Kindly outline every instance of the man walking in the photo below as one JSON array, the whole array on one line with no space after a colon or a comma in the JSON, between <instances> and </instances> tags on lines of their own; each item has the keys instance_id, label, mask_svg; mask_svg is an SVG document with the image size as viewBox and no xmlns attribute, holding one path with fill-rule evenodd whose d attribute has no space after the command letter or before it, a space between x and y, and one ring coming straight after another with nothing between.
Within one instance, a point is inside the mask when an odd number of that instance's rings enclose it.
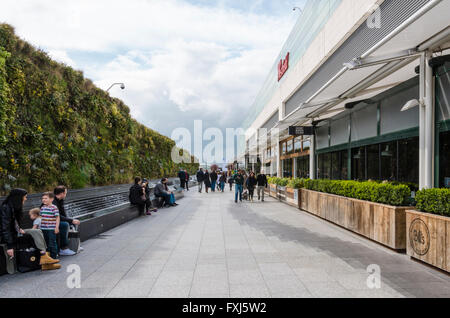
<instances>
[{"instance_id":1,"label":"man walking","mask_svg":"<svg viewBox=\"0 0 450 318\"><path fill-rule=\"evenodd\" d=\"M268 186L268 181L266 175L262 173L260 173L257 178L257 190L258 200L261 200L262 198L262 202L264 202L265 190Z\"/></svg>"},{"instance_id":2,"label":"man walking","mask_svg":"<svg viewBox=\"0 0 450 318\"><path fill-rule=\"evenodd\" d=\"M242 197L244 181L244 177L241 170L236 174L233 177L233 178L235 185L235 203L239 202L238 201L238 195L239 197L240 202L242 202Z\"/></svg>"},{"instance_id":3,"label":"man walking","mask_svg":"<svg viewBox=\"0 0 450 318\"><path fill-rule=\"evenodd\" d=\"M198 184L199 193L202 193L204 179L204 175L203 168L200 168L200 169L197 173L196 175Z\"/></svg>"},{"instance_id":4,"label":"man walking","mask_svg":"<svg viewBox=\"0 0 450 318\"><path fill-rule=\"evenodd\" d=\"M180 169L180 171L178 173L178 177L180 180L180 185L183 190L185 189L186 178L186 174L184 170Z\"/></svg>"},{"instance_id":5,"label":"man walking","mask_svg":"<svg viewBox=\"0 0 450 318\"><path fill-rule=\"evenodd\" d=\"M186 169L184 170L186 178L186 184L185 182L186 188L186 190L189 191L189 184L190 176Z\"/></svg>"},{"instance_id":6,"label":"man walking","mask_svg":"<svg viewBox=\"0 0 450 318\"><path fill-rule=\"evenodd\" d=\"M216 190L216 184L218 176L215 170L211 170L213 171L210 174L211 186L212 192L215 192Z\"/></svg>"}]
</instances>

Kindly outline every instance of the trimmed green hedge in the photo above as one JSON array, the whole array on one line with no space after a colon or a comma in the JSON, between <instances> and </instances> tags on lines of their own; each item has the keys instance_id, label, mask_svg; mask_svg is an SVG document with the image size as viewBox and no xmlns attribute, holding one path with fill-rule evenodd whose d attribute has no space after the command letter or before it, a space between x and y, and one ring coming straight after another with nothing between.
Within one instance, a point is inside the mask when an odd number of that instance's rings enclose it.
<instances>
[{"instance_id":1,"label":"trimmed green hedge","mask_svg":"<svg viewBox=\"0 0 450 318\"><path fill-rule=\"evenodd\" d=\"M417 203L416 208L421 211L424 212L450 217L450 189L427 189L416 192L416 199L415 197Z\"/></svg>"},{"instance_id":2,"label":"trimmed green hedge","mask_svg":"<svg viewBox=\"0 0 450 318\"><path fill-rule=\"evenodd\" d=\"M411 192L409 187L405 185L393 185L389 183L366 182L348 181L324 180L305 180L305 188L311 190L357 199L396 206L404 206L408 205Z\"/></svg>"},{"instance_id":3,"label":"trimmed green hedge","mask_svg":"<svg viewBox=\"0 0 450 318\"><path fill-rule=\"evenodd\" d=\"M315 191L368 201L396 206L405 206L409 205L410 201L411 190L409 186L404 184L381 183L375 182L342 181L340 180L321 180L299 179L274 178L269 178L269 184L275 184L279 186L287 186L296 189L304 188Z\"/></svg>"}]
</instances>

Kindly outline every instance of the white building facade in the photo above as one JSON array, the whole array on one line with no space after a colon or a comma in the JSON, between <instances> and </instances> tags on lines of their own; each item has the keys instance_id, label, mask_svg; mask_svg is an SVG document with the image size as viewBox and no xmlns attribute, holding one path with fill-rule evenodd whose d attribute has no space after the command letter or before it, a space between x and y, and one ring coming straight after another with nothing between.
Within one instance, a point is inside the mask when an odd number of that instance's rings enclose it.
<instances>
[{"instance_id":1,"label":"white building facade","mask_svg":"<svg viewBox=\"0 0 450 318\"><path fill-rule=\"evenodd\" d=\"M246 130L246 143L240 158L246 161L247 168L282 177L301 177L358 180L386 180L416 183L420 188L443 187L450 186L450 0L310 0L282 49L243 125ZM289 135L289 126L303 126L312 131L304 135Z\"/></svg>"}]
</instances>

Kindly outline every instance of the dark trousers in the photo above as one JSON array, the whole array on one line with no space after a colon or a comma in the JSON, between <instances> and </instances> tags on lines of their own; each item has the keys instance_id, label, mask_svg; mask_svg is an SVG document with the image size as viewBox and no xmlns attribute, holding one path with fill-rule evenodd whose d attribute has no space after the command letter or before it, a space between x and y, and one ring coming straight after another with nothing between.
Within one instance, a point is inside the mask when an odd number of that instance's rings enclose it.
<instances>
[{"instance_id":1,"label":"dark trousers","mask_svg":"<svg viewBox=\"0 0 450 318\"><path fill-rule=\"evenodd\" d=\"M60 249L65 249L68 247L69 243L68 235L70 226L68 222L62 221L61 220L59 227L59 232L60 230L59 237L59 245Z\"/></svg>"},{"instance_id":2,"label":"dark trousers","mask_svg":"<svg viewBox=\"0 0 450 318\"><path fill-rule=\"evenodd\" d=\"M57 236L54 231L55 230L42 230L47 246L47 248L50 253L51 258L57 258L58 252L57 240Z\"/></svg>"},{"instance_id":3,"label":"dark trousers","mask_svg":"<svg viewBox=\"0 0 450 318\"><path fill-rule=\"evenodd\" d=\"M190 191L189 190L189 182L190 181L186 180L186 190Z\"/></svg>"},{"instance_id":4,"label":"dark trousers","mask_svg":"<svg viewBox=\"0 0 450 318\"><path fill-rule=\"evenodd\" d=\"M163 198L164 201L163 206L166 205L170 204L171 202L171 195L163 193L163 194L156 195L156 197L160 197Z\"/></svg>"},{"instance_id":5,"label":"dark trousers","mask_svg":"<svg viewBox=\"0 0 450 318\"><path fill-rule=\"evenodd\" d=\"M144 215L146 211L147 213L151 207L151 202L148 198L147 200L141 203L137 204L139 212L140 215Z\"/></svg>"},{"instance_id":6,"label":"dark trousers","mask_svg":"<svg viewBox=\"0 0 450 318\"><path fill-rule=\"evenodd\" d=\"M180 179L180 184L181 188L185 189L185 185L186 181L182 179Z\"/></svg>"}]
</instances>

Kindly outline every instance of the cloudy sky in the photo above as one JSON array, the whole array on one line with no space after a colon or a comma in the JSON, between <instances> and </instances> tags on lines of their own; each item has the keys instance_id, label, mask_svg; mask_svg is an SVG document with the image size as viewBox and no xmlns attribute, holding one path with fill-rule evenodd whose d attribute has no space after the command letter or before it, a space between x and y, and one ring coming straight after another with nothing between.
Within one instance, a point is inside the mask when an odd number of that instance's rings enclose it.
<instances>
[{"instance_id":1,"label":"cloudy sky","mask_svg":"<svg viewBox=\"0 0 450 318\"><path fill-rule=\"evenodd\" d=\"M194 120L202 119L204 127L231 128L239 127L298 17L299 13L292 10L294 6L304 7L304 0L128 0L2 0L0 20L14 26L18 35L38 47L46 51L55 59L80 70L100 88L107 89L113 82L124 82L127 88L123 91L118 87L111 89L111 95L122 99L131 109L132 116L145 125L169 137L175 128L182 127L192 130Z\"/></svg>"}]
</instances>

